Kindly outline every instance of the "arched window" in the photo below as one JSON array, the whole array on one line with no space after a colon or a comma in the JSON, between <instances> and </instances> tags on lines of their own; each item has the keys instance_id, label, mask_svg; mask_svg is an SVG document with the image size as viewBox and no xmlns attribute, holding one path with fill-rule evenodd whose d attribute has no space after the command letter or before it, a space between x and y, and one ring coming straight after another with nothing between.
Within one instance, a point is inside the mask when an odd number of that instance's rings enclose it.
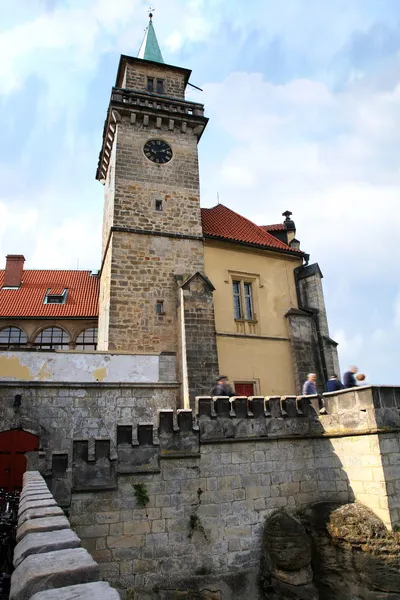
<instances>
[{"instance_id":1,"label":"arched window","mask_svg":"<svg viewBox=\"0 0 400 600\"><path fill-rule=\"evenodd\" d=\"M62 329L58 327L48 327L39 333L35 340L35 346L44 349L69 349L69 344L70 338L67 332Z\"/></svg>"},{"instance_id":2,"label":"arched window","mask_svg":"<svg viewBox=\"0 0 400 600\"><path fill-rule=\"evenodd\" d=\"M18 327L11 326L0 330L0 347L16 346L26 344L27 340L27 336L26 336L25 332Z\"/></svg>"},{"instance_id":3,"label":"arched window","mask_svg":"<svg viewBox=\"0 0 400 600\"><path fill-rule=\"evenodd\" d=\"M96 350L97 346L98 329L99 328L95 327L85 329L77 338L76 341L76 350Z\"/></svg>"}]
</instances>

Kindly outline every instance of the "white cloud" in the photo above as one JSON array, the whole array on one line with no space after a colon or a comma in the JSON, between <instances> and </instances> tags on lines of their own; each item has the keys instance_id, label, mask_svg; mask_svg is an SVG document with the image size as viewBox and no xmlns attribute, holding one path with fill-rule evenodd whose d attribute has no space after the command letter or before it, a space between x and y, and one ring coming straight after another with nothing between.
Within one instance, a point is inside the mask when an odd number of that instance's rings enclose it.
<instances>
[{"instance_id":1,"label":"white cloud","mask_svg":"<svg viewBox=\"0 0 400 600\"><path fill-rule=\"evenodd\" d=\"M276 39L289 72L275 73L277 84L266 81L263 73L234 72L222 82L204 85L205 93L195 98L205 103L210 123L200 147L212 149L201 159L203 205L214 204L217 189L223 202L260 223L277 222L283 210L292 209L303 246L321 264L329 294L327 299L332 328L342 342L341 353L344 363L356 361L358 354L369 368L367 352L378 351L381 360L392 360L388 321L400 325L400 297L396 300L394 316L374 309L374 324L353 322L346 315L357 300L361 310L379 305L400 259L400 248L395 237L400 225L398 202L400 186L398 129L400 125L399 57L393 55L390 67L390 85L378 90L379 72L368 78L368 64L352 65L343 53L357 28L367 32L376 16L364 8L362 1L337 0L334 5L313 2L305 10L303 1L228 3L223 0L168 0L156 7L155 26L166 61L173 62L167 55L184 51L184 65L196 46L196 60L204 62L203 69L212 68L213 81L218 81L218 68L243 66L243 59L265 52ZM64 122L59 141L59 151L36 189L27 189L25 199L6 182L0 201L0 252L27 253L27 267L75 267L78 256L80 267L99 267L99 255L102 188L94 188L84 173L93 167L94 146L85 129L83 107L93 98L92 81L99 76L98 67L106 55L136 54L146 23L146 3L142 0L51 0L47 12L41 0L21 0L17 6L26 5L17 19L3 19L9 28L0 32L0 102L22 87L31 75L40 82L40 95L33 130L22 139L11 175L7 165L0 165L7 182L18 180L25 167L26 157L38 153L44 136L52 136L54 123ZM225 55L211 56L208 43L227 39ZM343 74L342 89L327 85L335 75L327 72L332 65ZM298 69L301 76L289 82L290 74ZM19 113L10 111L10 119L18 123ZM339 52L335 65L330 61ZM314 76L303 76L314 69ZM344 18L335 19L339 11Z\"/></svg>"},{"instance_id":2,"label":"white cloud","mask_svg":"<svg viewBox=\"0 0 400 600\"><path fill-rule=\"evenodd\" d=\"M36 241L34 251L30 259L30 264L35 265L46 265L46 268L52 268L57 269L62 265L68 263L69 268L90 269L96 269L100 268L100 255L99 248L101 236L101 230L98 222L94 221L87 215L81 215L78 217L65 219L58 226L47 232L41 231L42 235L36 235ZM68 258L65 257L66 249L68 249Z\"/></svg>"},{"instance_id":3,"label":"white cloud","mask_svg":"<svg viewBox=\"0 0 400 600\"><path fill-rule=\"evenodd\" d=\"M338 342L339 346L340 355L341 359L344 369L346 369L347 365L354 364L356 357L359 357L361 351L364 345L364 339L362 335L358 333L352 337L348 337L346 333L342 328L334 332L334 339Z\"/></svg>"},{"instance_id":4,"label":"white cloud","mask_svg":"<svg viewBox=\"0 0 400 600\"><path fill-rule=\"evenodd\" d=\"M253 185L254 181L253 175L250 170L245 168L238 165L234 166L229 164L224 164L221 169L221 176L224 181L239 188L247 188Z\"/></svg>"},{"instance_id":5,"label":"white cloud","mask_svg":"<svg viewBox=\"0 0 400 600\"><path fill-rule=\"evenodd\" d=\"M395 298L393 307L394 311L394 323L397 328L400 329L400 289Z\"/></svg>"},{"instance_id":6,"label":"white cloud","mask_svg":"<svg viewBox=\"0 0 400 600\"><path fill-rule=\"evenodd\" d=\"M305 249L315 252L315 258L337 272L340 264L350 263L354 280L364 280L367 275L382 276L392 270L394 261L400 259L400 248L394 235L388 235L388 222L392 231L400 229L400 213L397 209L400 186L400 170L393 168L393 153L400 154L400 142L397 135L400 125L400 103L397 89L390 93L371 93L360 98L357 90L332 93L321 83L301 80L284 85L275 85L264 81L260 74L233 73L221 84L205 85L205 101L215 126L232 140L232 146L214 168L213 190L205 186L206 201L214 203L214 189L218 189L234 208L244 210L242 186L250 189L245 198L246 214L261 223L274 222L286 208L292 209L298 228L298 237L304 241Z\"/></svg>"}]
</instances>

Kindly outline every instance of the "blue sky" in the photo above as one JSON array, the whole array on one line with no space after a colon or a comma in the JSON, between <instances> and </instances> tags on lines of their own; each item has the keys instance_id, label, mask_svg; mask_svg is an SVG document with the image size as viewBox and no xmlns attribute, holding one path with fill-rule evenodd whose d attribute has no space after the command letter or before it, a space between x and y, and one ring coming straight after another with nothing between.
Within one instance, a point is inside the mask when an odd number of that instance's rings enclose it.
<instances>
[{"instance_id":1,"label":"blue sky","mask_svg":"<svg viewBox=\"0 0 400 600\"><path fill-rule=\"evenodd\" d=\"M398 276L400 216L399 206L400 178L400 21L397 0L286 0L280 4L272 0L161 0L156 6L154 23L165 61L193 69L192 82L205 90L190 93L191 98L205 103L210 122L200 145L202 206L212 206L219 191L220 201L260 224L280 221L284 209L293 212L301 245L321 267L332 336L340 342L341 364L356 363L372 383L399 383L400 283ZM146 24L148 3L135 0L21 0L3 7L0 25L0 178L0 257L8 253L24 253L27 268L99 268L103 188L94 178L106 109L121 53L137 55Z\"/></svg>"}]
</instances>

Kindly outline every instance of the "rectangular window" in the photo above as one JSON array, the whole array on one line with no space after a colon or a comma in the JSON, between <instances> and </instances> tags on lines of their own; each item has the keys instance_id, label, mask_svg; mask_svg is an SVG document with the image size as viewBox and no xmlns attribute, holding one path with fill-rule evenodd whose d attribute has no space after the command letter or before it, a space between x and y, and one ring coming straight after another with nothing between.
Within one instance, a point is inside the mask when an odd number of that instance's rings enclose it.
<instances>
[{"instance_id":1,"label":"rectangular window","mask_svg":"<svg viewBox=\"0 0 400 600\"><path fill-rule=\"evenodd\" d=\"M157 80L157 90L156 88L157 93L162 94L164 94L164 80L158 79Z\"/></svg>"},{"instance_id":2,"label":"rectangular window","mask_svg":"<svg viewBox=\"0 0 400 600\"><path fill-rule=\"evenodd\" d=\"M253 310L252 289L252 285L253 284L244 282L244 288L245 310L245 318L248 320L253 320Z\"/></svg>"},{"instance_id":3,"label":"rectangular window","mask_svg":"<svg viewBox=\"0 0 400 600\"><path fill-rule=\"evenodd\" d=\"M236 320L255 321L256 319L254 308L253 291L252 283L243 279L236 279L232 281L233 290L234 312L234 317Z\"/></svg>"},{"instance_id":4,"label":"rectangular window","mask_svg":"<svg viewBox=\"0 0 400 600\"><path fill-rule=\"evenodd\" d=\"M237 319L242 319L243 317L242 307L241 294L241 282L239 281L234 281L232 282L233 288L234 310L234 318Z\"/></svg>"},{"instance_id":5,"label":"rectangular window","mask_svg":"<svg viewBox=\"0 0 400 600\"><path fill-rule=\"evenodd\" d=\"M164 313L164 305L163 301L159 300L158 300L156 304L156 314L161 315L165 314Z\"/></svg>"},{"instance_id":6,"label":"rectangular window","mask_svg":"<svg viewBox=\"0 0 400 600\"><path fill-rule=\"evenodd\" d=\"M152 92L154 91L154 78L148 77L147 80L147 91Z\"/></svg>"},{"instance_id":7,"label":"rectangular window","mask_svg":"<svg viewBox=\"0 0 400 600\"><path fill-rule=\"evenodd\" d=\"M163 201L161 200L155 200L155 210L160 212L163 211Z\"/></svg>"}]
</instances>

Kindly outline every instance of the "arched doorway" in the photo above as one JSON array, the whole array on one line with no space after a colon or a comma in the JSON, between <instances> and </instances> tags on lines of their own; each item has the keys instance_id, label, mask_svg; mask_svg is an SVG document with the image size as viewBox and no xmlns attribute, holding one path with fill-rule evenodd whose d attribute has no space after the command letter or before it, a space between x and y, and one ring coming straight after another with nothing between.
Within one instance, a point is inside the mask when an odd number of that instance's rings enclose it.
<instances>
[{"instance_id":1,"label":"arched doorway","mask_svg":"<svg viewBox=\"0 0 400 600\"><path fill-rule=\"evenodd\" d=\"M39 450L39 438L31 433L26 432L21 429L5 431L0 433L0 488L4 488L9 491L22 488L22 481L23 475L26 469L26 460L25 453Z\"/></svg>"}]
</instances>

